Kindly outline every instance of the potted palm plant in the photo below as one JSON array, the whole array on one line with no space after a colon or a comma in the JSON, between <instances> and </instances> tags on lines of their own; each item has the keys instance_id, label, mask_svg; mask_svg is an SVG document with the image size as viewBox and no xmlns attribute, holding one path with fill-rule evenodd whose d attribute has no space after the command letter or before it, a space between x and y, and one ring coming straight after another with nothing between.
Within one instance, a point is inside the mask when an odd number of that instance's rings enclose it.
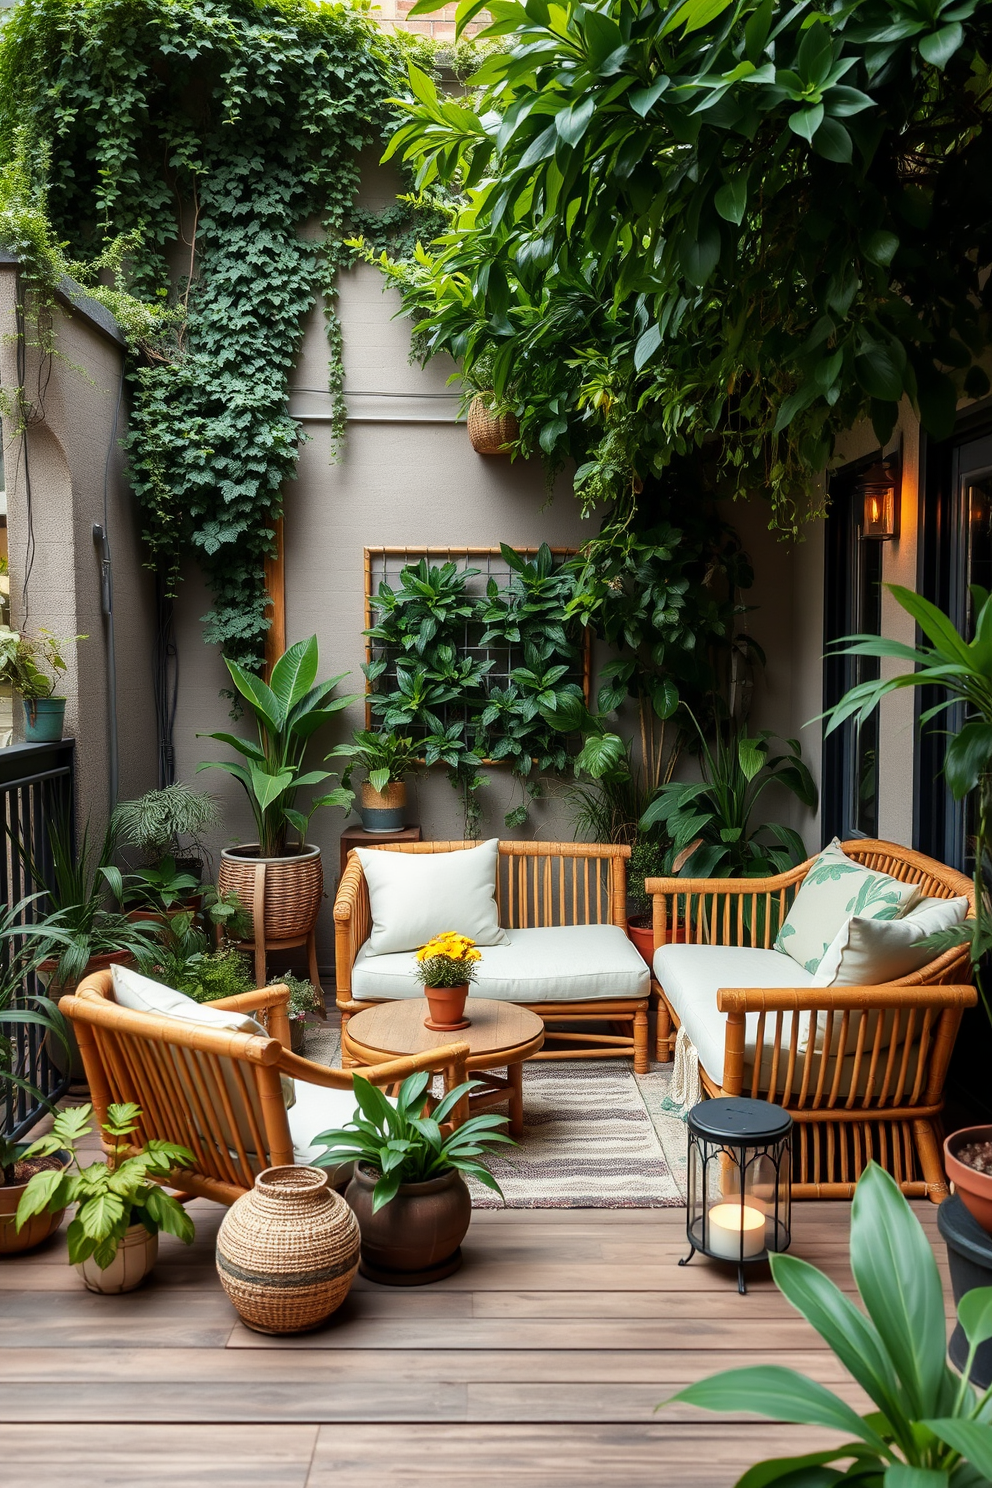
<instances>
[{"instance_id":1,"label":"potted palm plant","mask_svg":"<svg viewBox=\"0 0 992 1488\"><path fill-rule=\"evenodd\" d=\"M21 1091L37 1102L45 1105L45 1097L33 1080L32 1062L17 1034L33 1025L58 1042L66 1040L66 1020L49 998L30 992L30 979L37 970L39 956L26 939L22 919L32 900L0 911L0 939L3 943L3 954L0 958L0 1109L11 1109L15 1091ZM64 1210L51 1210L20 1227L15 1224L18 1206L31 1177L43 1171L62 1172L71 1158L60 1148L44 1155L27 1156L27 1146L0 1132L0 1256L18 1253L41 1244L59 1227Z\"/></svg>"},{"instance_id":2,"label":"potted palm plant","mask_svg":"<svg viewBox=\"0 0 992 1488\"><path fill-rule=\"evenodd\" d=\"M305 842L309 821L316 810L327 805L351 806L352 793L340 787L310 800L305 812L297 802L298 793L330 779L330 772L303 769L305 750L313 734L355 698L330 696L342 676L317 684L318 650L316 635L294 644L277 660L268 683L225 658L232 680L256 725L257 741L224 732L203 735L233 748L244 761L201 762L197 769L221 769L235 777L244 788L254 819L258 840L250 845L226 848L222 850L218 886L222 893L236 893L252 917L251 937L262 936L265 941L306 937L314 928L323 893L323 876L319 847ZM261 867L264 879L262 927L254 923L257 870Z\"/></svg>"},{"instance_id":3,"label":"potted palm plant","mask_svg":"<svg viewBox=\"0 0 992 1488\"><path fill-rule=\"evenodd\" d=\"M350 760L341 777L342 789L350 789L351 771L356 765L366 770L367 778L361 785L360 812L364 829L370 832L393 832L401 830L406 824L406 777L415 768L424 745L415 746L411 737L398 736L395 732L379 732L364 730L356 732L351 743L342 744L331 750L325 759L346 758Z\"/></svg>"},{"instance_id":4,"label":"potted palm plant","mask_svg":"<svg viewBox=\"0 0 992 1488\"><path fill-rule=\"evenodd\" d=\"M481 1160L488 1146L514 1143L501 1129L508 1118L492 1114L477 1115L447 1134L441 1125L479 1082L468 1081L449 1092L429 1114L424 1107L430 1075L423 1071L404 1080L394 1106L378 1088L356 1074L352 1079L358 1108L354 1121L314 1137L314 1143L328 1149L313 1164L332 1169L349 1162L356 1164L345 1197L358 1218L361 1235L361 1272L372 1279L387 1284L419 1286L453 1273L461 1263L460 1246L471 1220L471 1198L462 1175L468 1174L501 1195L498 1183Z\"/></svg>"},{"instance_id":5,"label":"potted palm plant","mask_svg":"<svg viewBox=\"0 0 992 1488\"><path fill-rule=\"evenodd\" d=\"M118 841L122 849L132 848L139 851L144 867L156 867L167 858L173 859L178 872L191 875L200 883L207 854L202 839L204 833L219 823L220 817L218 802L209 794L195 791L182 780L168 786L147 792L141 797L121 802L115 807L113 818Z\"/></svg>"},{"instance_id":6,"label":"potted palm plant","mask_svg":"<svg viewBox=\"0 0 992 1488\"><path fill-rule=\"evenodd\" d=\"M71 1107L57 1114L51 1133L28 1147L27 1156L45 1157L66 1149L71 1155L71 1166L55 1172L39 1172L29 1180L18 1207L17 1226L29 1223L36 1216L78 1205L67 1232L69 1259L90 1291L113 1295L134 1289L145 1279L157 1260L159 1232L163 1229L189 1244L194 1237L194 1224L178 1199L166 1193L155 1178L166 1178L174 1169L193 1163L193 1154L182 1146L153 1138L136 1150L131 1140L138 1128L142 1110L136 1104L110 1104L101 1128L106 1138L107 1162L80 1164L76 1146L92 1133L92 1106Z\"/></svg>"},{"instance_id":7,"label":"potted palm plant","mask_svg":"<svg viewBox=\"0 0 992 1488\"><path fill-rule=\"evenodd\" d=\"M44 628L35 636L29 636L0 624L0 683L10 686L21 698L24 711L25 740L29 742L57 741L62 738L66 698L54 695L59 677L66 672L68 664L64 654L68 646L88 637L81 635L63 641Z\"/></svg>"}]
</instances>

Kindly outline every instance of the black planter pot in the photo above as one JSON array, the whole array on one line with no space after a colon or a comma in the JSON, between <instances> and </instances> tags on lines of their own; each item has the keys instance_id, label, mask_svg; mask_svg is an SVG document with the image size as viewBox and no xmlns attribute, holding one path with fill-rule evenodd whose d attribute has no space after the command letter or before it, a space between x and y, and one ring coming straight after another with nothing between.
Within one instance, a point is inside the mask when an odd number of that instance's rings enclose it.
<instances>
[{"instance_id":1,"label":"black planter pot","mask_svg":"<svg viewBox=\"0 0 992 1488\"><path fill-rule=\"evenodd\" d=\"M947 1249L954 1300L958 1303L963 1295L976 1288L992 1286L992 1237L977 1223L957 1195L942 1201L937 1214L938 1227ZM992 1381L992 1339L978 1347L970 1379L975 1388L985 1390ZM960 1370L964 1369L970 1347L959 1323L953 1332L948 1349L949 1359Z\"/></svg>"}]
</instances>

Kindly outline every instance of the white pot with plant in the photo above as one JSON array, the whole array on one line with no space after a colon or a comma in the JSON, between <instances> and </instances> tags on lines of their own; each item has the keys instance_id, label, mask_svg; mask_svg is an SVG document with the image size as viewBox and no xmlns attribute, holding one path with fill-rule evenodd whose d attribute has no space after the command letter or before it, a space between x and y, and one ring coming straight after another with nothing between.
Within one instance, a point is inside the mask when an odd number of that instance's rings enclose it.
<instances>
[{"instance_id":1,"label":"white pot with plant","mask_svg":"<svg viewBox=\"0 0 992 1488\"><path fill-rule=\"evenodd\" d=\"M14 630L6 625L0 625L0 683L7 685L21 697L24 711L24 736L26 742L52 742L62 739L66 698L55 693L59 679L69 668L65 653L69 646L88 637L81 634L63 641L43 627L35 637Z\"/></svg>"},{"instance_id":2,"label":"white pot with plant","mask_svg":"<svg viewBox=\"0 0 992 1488\"><path fill-rule=\"evenodd\" d=\"M93 1133L91 1105L72 1107L57 1114L50 1134L31 1145L25 1156L44 1156L66 1150L71 1154L71 1166L56 1172L39 1172L28 1183L17 1210L18 1228L36 1215L77 1204L76 1212L67 1230L68 1256L89 1290L112 1295L135 1289L151 1271L157 1257L159 1232L164 1229L189 1245L194 1237L194 1224L180 1202L164 1190L156 1179L164 1179L176 1168L193 1162L193 1154L187 1148L153 1138L138 1148L134 1139L140 1131L141 1108L132 1103L110 1104L101 1129L110 1140L108 1161L80 1164L76 1146Z\"/></svg>"},{"instance_id":3,"label":"white pot with plant","mask_svg":"<svg viewBox=\"0 0 992 1488\"><path fill-rule=\"evenodd\" d=\"M393 833L402 830L406 824L407 791L406 779L418 763L423 748L408 737L401 737L394 733L363 730L355 733L351 744L340 744L327 755L325 759L346 758L350 761L342 775L342 789L349 790L351 785L351 773L355 766L365 769L367 778L360 785L360 813L364 829L369 832Z\"/></svg>"},{"instance_id":4,"label":"white pot with plant","mask_svg":"<svg viewBox=\"0 0 992 1488\"><path fill-rule=\"evenodd\" d=\"M323 875L319 848L306 842L307 829L314 812L326 805L350 806L352 793L340 787L311 800L303 810L297 794L330 778L330 772L303 769L306 747L313 734L356 697L331 698L332 691L345 674L317 684L318 650L316 635L291 646L276 662L268 684L229 659L224 659L235 685L256 725L258 742L225 732L204 735L233 748L244 761L202 762L197 770L219 768L234 776L244 787L257 829L257 842L223 849L218 884L222 893L237 893L252 921L251 938L269 941L303 938L313 931L323 894ZM264 925L255 923L260 903Z\"/></svg>"}]
</instances>

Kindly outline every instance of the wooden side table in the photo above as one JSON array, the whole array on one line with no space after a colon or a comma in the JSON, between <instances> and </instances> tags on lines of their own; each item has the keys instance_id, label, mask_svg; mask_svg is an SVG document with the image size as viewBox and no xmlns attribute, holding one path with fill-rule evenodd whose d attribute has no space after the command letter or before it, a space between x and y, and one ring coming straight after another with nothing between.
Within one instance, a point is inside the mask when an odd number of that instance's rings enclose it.
<instances>
[{"instance_id":1,"label":"wooden side table","mask_svg":"<svg viewBox=\"0 0 992 1488\"><path fill-rule=\"evenodd\" d=\"M523 1134L522 1064L544 1044L545 1031L542 1019L525 1007L469 995L465 1013L471 1020L469 1028L450 1033L433 1032L423 1024L428 1012L427 999L411 998L382 1003L351 1016L342 1032L343 1052L349 1060L362 1064L380 1063L394 1056L424 1052L456 1042L468 1042L470 1051L466 1063L469 1072L485 1074L484 1089L471 1093L467 1109L458 1113L458 1120L492 1106L509 1101L510 1133L517 1138ZM506 1066L506 1078L492 1074L493 1069Z\"/></svg>"},{"instance_id":2,"label":"wooden side table","mask_svg":"<svg viewBox=\"0 0 992 1488\"><path fill-rule=\"evenodd\" d=\"M400 842L419 842L422 838L422 828L418 825L405 827L395 832L368 832L360 826L347 827L342 831L340 841L340 871L343 875L346 866L348 853L355 847L371 847Z\"/></svg>"}]
</instances>

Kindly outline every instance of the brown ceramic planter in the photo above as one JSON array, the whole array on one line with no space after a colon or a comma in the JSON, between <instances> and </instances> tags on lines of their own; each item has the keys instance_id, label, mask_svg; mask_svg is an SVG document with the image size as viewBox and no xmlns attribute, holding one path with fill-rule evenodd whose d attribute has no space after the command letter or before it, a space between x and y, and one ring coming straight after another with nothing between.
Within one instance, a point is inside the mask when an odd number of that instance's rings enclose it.
<instances>
[{"instance_id":1,"label":"brown ceramic planter","mask_svg":"<svg viewBox=\"0 0 992 1488\"><path fill-rule=\"evenodd\" d=\"M0 1187L0 1256L16 1254L33 1248L43 1243L60 1227L65 1211L45 1212L31 1217L18 1232L15 1222L16 1212L27 1183ZM71 1161L70 1153L64 1151L59 1154L63 1160L63 1167L68 1167Z\"/></svg>"},{"instance_id":2,"label":"brown ceramic planter","mask_svg":"<svg viewBox=\"0 0 992 1488\"><path fill-rule=\"evenodd\" d=\"M992 1126L976 1126L957 1131L945 1139L944 1148L946 1172L963 1204L986 1232L992 1234L992 1174L981 1173L958 1159L957 1152L968 1143L992 1140Z\"/></svg>"},{"instance_id":3,"label":"brown ceramic planter","mask_svg":"<svg viewBox=\"0 0 992 1488\"><path fill-rule=\"evenodd\" d=\"M451 1274L462 1264L460 1246L471 1221L471 1198L460 1173L454 1169L431 1181L401 1185L395 1197L376 1213L372 1212L374 1186L378 1175L360 1162L344 1195L358 1219L361 1235L360 1272L374 1281L390 1285L424 1285Z\"/></svg>"},{"instance_id":4,"label":"brown ceramic planter","mask_svg":"<svg viewBox=\"0 0 992 1488\"><path fill-rule=\"evenodd\" d=\"M444 1032L456 1031L470 1026L470 1019L465 1017L465 1008L468 992L468 983L464 982L451 987L437 988L425 987L425 996L429 1006L429 1016L424 1020L425 1026L433 1031Z\"/></svg>"}]
</instances>

